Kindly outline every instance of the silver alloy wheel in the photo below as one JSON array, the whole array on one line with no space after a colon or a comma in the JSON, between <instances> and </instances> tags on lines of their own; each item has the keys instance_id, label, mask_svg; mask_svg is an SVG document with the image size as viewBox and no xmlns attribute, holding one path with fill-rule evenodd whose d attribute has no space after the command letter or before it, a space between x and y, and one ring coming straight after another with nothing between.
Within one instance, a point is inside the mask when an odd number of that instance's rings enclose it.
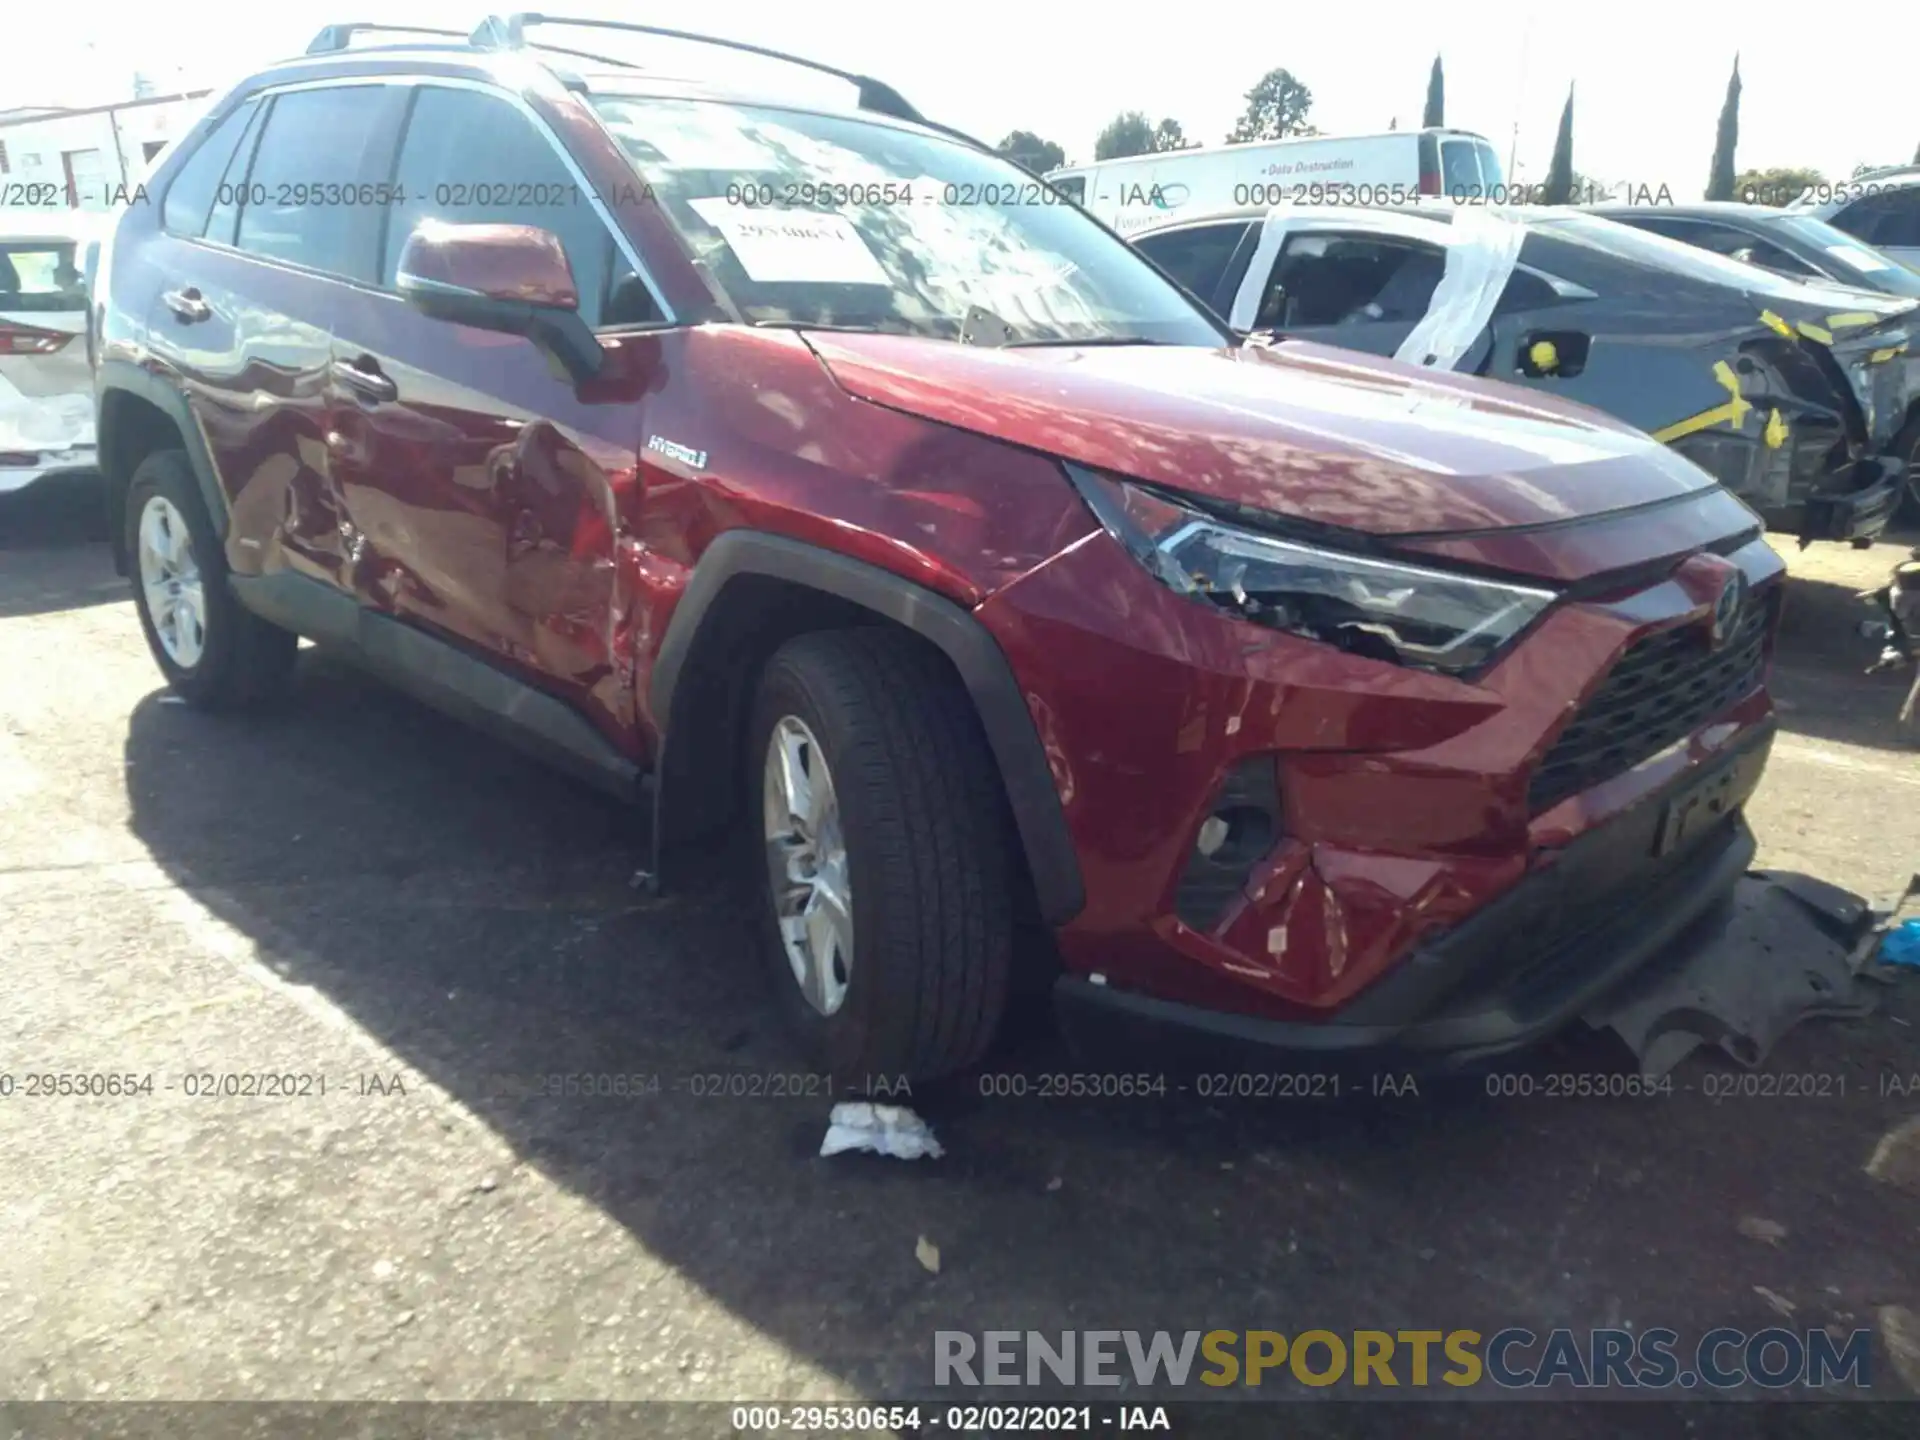
<instances>
[{"instance_id":1,"label":"silver alloy wheel","mask_svg":"<svg viewBox=\"0 0 1920 1440\"><path fill-rule=\"evenodd\" d=\"M780 935L792 973L808 1003L821 1015L834 1015L844 1003L850 983L854 941L847 854L834 784L822 749L805 722L788 714L774 725L765 756L763 795L764 834L771 894Z\"/></svg>"},{"instance_id":2,"label":"silver alloy wheel","mask_svg":"<svg viewBox=\"0 0 1920 1440\"><path fill-rule=\"evenodd\" d=\"M187 522L172 502L163 496L150 496L142 510L138 530L138 567L149 618L167 656L182 669L192 669L205 651L206 613L204 585L194 557Z\"/></svg>"}]
</instances>

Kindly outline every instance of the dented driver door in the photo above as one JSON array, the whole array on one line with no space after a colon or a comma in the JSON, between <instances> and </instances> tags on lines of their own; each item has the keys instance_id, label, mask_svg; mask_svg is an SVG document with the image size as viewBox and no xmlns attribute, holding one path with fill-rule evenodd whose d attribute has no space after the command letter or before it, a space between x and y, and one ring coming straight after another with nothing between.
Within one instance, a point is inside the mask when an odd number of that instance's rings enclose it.
<instances>
[{"instance_id":1,"label":"dented driver door","mask_svg":"<svg viewBox=\"0 0 1920 1440\"><path fill-rule=\"evenodd\" d=\"M600 377L583 387L527 338L427 317L402 300L394 286L406 240L422 222L531 225L559 238L572 270L583 318L597 328L637 304L642 322L649 298L619 284L633 273L618 257L614 238L533 116L510 97L432 84L417 89L403 135L382 248L380 283L343 298L334 321L332 374L337 387L334 465L359 542L353 588L365 604L454 641L584 710L613 735L624 729L632 711L616 651L615 553L620 529L620 491L637 483L653 337L606 338L607 365Z\"/></svg>"}]
</instances>

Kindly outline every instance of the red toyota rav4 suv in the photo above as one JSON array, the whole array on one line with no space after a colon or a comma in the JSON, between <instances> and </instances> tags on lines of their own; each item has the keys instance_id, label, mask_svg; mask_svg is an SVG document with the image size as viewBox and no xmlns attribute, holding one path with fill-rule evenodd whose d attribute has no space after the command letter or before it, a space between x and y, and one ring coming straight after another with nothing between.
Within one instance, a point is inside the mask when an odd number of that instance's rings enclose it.
<instances>
[{"instance_id":1,"label":"red toyota rav4 suv","mask_svg":"<svg viewBox=\"0 0 1920 1440\"><path fill-rule=\"evenodd\" d=\"M1307 343L1240 345L1139 254L1039 181L856 76L857 104L693 84L529 41L522 16L458 40L350 49L346 27L229 92L179 145L116 228L97 295L99 442L143 626L168 683L195 705L257 701L289 677L299 634L345 647L398 682L650 805L658 856L695 833L751 826L766 955L792 1013L836 1073L940 1075L979 1058L1005 1008L1022 920L1044 923L1063 962L1054 997L1071 1039L1133 1063L1272 1051L1462 1064L1524 1044L1575 1017L1733 887L1754 849L1740 812L1764 765L1773 727L1764 681L1782 570L1749 510L1673 451L1591 409Z\"/></svg>"}]
</instances>

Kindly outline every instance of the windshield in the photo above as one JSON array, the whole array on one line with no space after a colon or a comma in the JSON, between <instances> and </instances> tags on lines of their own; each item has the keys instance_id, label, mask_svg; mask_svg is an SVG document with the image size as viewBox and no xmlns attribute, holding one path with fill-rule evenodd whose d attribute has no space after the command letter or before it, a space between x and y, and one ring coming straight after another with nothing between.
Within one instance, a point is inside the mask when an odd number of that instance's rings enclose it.
<instances>
[{"instance_id":1,"label":"windshield","mask_svg":"<svg viewBox=\"0 0 1920 1440\"><path fill-rule=\"evenodd\" d=\"M1767 218L1766 224L1816 248L1822 264L1850 282L1856 281L1869 288L1911 298L1920 298L1920 274L1880 251L1824 221L1810 216L1790 214Z\"/></svg>"},{"instance_id":2,"label":"windshield","mask_svg":"<svg viewBox=\"0 0 1920 1440\"><path fill-rule=\"evenodd\" d=\"M671 217L691 251L749 323L854 328L987 343L1149 342L1218 347L1228 338L1155 269L1044 182L1004 160L944 138L853 118L703 100L599 98L595 107Z\"/></svg>"},{"instance_id":3,"label":"windshield","mask_svg":"<svg viewBox=\"0 0 1920 1440\"><path fill-rule=\"evenodd\" d=\"M1608 253L1616 258L1677 273L1702 282L1731 287L1748 293L1856 309L1869 298L1839 285L1797 280L1637 228L1590 215L1545 215L1535 211L1534 222L1540 232Z\"/></svg>"}]
</instances>

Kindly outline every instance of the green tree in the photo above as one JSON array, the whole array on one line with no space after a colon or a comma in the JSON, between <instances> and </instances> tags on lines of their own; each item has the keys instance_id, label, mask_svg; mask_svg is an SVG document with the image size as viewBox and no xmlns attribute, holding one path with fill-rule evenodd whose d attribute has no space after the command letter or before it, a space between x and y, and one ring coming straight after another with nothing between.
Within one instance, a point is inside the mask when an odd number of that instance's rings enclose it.
<instances>
[{"instance_id":1,"label":"green tree","mask_svg":"<svg viewBox=\"0 0 1920 1440\"><path fill-rule=\"evenodd\" d=\"M1730 199L1756 204L1783 207L1793 202L1809 187L1826 184L1825 176L1818 170L1808 167L1776 167L1768 169L1743 171L1734 178Z\"/></svg>"},{"instance_id":2,"label":"green tree","mask_svg":"<svg viewBox=\"0 0 1920 1440\"><path fill-rule=\"evenodd\" d=\"M1016 130L1009 133L996 147L997 151L1033 173L1042 175L1066 165L1065 151L1058 144L1043 139L1032 132Z\"/></svg>"},{"instance_id":3,"label":"green tree","mask_svg":"<svg viewBox=\"0 0 1920 1440\"><path fill-rule=\"evenodd\" d=\"M1284 68L1275 68L1266 73L1245 95L1246 109L1228 137L1228 143L1275 139L1319 133L1305 121L1312 103L1311 90Z\"/></svg>"},{"instance_id":4,"label":"green tree","mask_svg":"<svg viewBox=\"0 0 1920 1440\"><path fill-rule=\"evenodd\" d=\"M1563 111L1542 195L1542 203L1550 205L1564 205L1573 203L1575 196L1575 175L1572 164L1573 88L1571 84Z\"/></svg>"},{"instance_id":5,"label":"green tree","mask_svg":"<svg viewBox=\"0 0 1920 1440\"><path fill-rule=\"evenodd\" d=\"M1100 133L1095 143L1094 158L1099 161L1149 153L1154 149L1154 130L1144 113L1136 110L1124 112L1114 118Z\"/></svg>"},{"instance_id":6,"label":"green tree","mask_svg":"<svg viewBox=\"0 0 1920 1440\"><path fill-rule=\"evenodd\" d=\"M1197 143L1186 138L1179 122L1170 118L1163 118L1154 129L1152 137L1152 149L1156 152L1176 151L1197 148Z\"/></svg>"},{"instance_id":7,"label":"green tree","mask_svg":"<svg viewBox=\"0 0 1920 1440\"><path fill-rule=\"evenodd\" d=\"M1429 128L1444 126L1444 80L1441 56L1435 55L1430 74L1422 126Z\"/></svg>"},{"instance_id":8,"label":"green tree","mask_svg":"<svg viewBox=\"0 0 1920 1440\"><path fill-rule=\"evenodd\" d=\"M1738 137L1738 114L1741 85L1737 53L1719 120L1708 185L1705 198L1710 201L1722 201L1735 199L1735 154Z\"/></svg>"}]
</instances>

